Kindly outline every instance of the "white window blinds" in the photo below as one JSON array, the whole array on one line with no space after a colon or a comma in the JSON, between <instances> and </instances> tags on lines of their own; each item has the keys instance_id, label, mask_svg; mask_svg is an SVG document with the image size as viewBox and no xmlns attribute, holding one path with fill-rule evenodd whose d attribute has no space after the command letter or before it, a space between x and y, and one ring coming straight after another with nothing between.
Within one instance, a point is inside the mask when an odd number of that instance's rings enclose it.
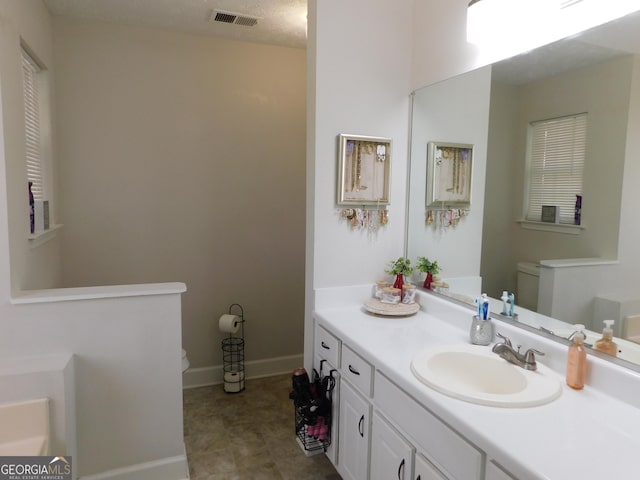
<instances>
[{"instance_id":1,"label":"white window blinds","mask_svg":"<svg viewBox=\"0 0 640 480\"><path fill-rule=\"evenodd\" d=\"M576 195L582 195L584 162L586 149L587 113L530 123L528 138L528 186L525 219L531 221L541 221L542 205L554 205L559 207L559 223L574 224Z\"/></svg>"},{"instance_id":2,"label":"white window blinds","mask_svg":"<svg viewBox=\"0 0 640 480\"><path fill-rule=\"evenodd\" d=\"M26 51L22 50L22 62L24 93L26 148L27 177L29 181L33 183L32 190L35 199L44 199L44 186L42 162L42 154L40 130L40 95L37 75L41 69Z\"/></svg>"}]
</instances>

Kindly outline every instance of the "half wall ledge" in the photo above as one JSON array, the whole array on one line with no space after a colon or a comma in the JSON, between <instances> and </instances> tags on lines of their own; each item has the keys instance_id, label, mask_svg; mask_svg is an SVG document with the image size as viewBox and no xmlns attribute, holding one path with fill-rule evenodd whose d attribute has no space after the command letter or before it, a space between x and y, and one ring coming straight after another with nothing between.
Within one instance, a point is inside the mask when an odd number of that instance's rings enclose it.
<instances>
[{"instance_id":1,"label":"half wall ledge","mask_svg":"<svg viewBox=\"0 0 640 480\"><path fill-rule=\"evenodd\" d=\"M186 284L178 282L172 283L160 283L104 286L84 287L52 289L13 292L10 302L15 305L24 304L59 302L111 298L180 294L186 292Z\"/></svg>"}]
</instances>

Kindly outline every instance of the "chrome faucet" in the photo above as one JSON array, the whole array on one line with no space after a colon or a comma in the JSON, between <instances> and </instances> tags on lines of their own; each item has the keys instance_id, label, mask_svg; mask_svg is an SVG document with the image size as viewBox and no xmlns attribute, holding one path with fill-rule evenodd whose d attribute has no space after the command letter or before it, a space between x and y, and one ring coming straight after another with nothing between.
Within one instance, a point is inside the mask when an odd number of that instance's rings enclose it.
<instances>
[{"instance_id":1,"label":"chrome faucet","mask_svg":"<svg viewBox=\"0 0 640 480\"><path fill-rule=\"evenodd\" d=\"M524 354L519 354L520 347L519 345L517 351L513 349L510 339L499 333L495 334L503 340L503 341L494 345L492 351L511 363L528 370L536 370L537 368L535 353L544 357L544 353L532 348L528 349Z\"/></svg>"}]
</instances>

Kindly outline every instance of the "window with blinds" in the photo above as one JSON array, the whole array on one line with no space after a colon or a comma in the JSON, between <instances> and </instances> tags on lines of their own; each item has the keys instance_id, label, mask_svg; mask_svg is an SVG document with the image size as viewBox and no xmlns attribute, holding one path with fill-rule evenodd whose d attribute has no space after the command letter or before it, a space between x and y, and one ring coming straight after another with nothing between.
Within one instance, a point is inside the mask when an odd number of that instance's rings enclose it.
<instances>
[{"instance_id":1,"label":"window with blinds","mask_svg":"<svg viewBox=\"0 0 640 480\"><path fill-rule=\"evenodd\" d=\"M525 219L531 221L541 221L543 205L559 206L559 222L565 224L574 224L576 195L582 195L584 162L586 151L587 113L580 114L530 123L528 134L528 187L526 196Z\"/></svg>"},{"instance_id":2,"label":"window with blinds","mask_svg":"<svg viewBox=\"0 0 640 480\"><path fill-rule=\"evenodd\" d=\"M40 67L24 49L22 51L22 62L24 93L25 121L26 145L26 160L28 181L33 182L32 189L35 199L45 199L42 154L40 126L40 93L38 75L41 71Z\"/></svg>"}]
</instances>

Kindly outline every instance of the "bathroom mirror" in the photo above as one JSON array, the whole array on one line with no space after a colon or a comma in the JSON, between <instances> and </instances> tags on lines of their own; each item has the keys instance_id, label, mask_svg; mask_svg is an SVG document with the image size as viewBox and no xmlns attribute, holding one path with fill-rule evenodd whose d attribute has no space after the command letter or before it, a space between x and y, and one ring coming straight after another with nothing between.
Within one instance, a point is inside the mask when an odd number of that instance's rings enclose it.
<instances>
[{"instance_id":1,"label":"bathroom mirror","mask_svg":"<svg viewBox=\"0 0 640 480\"><path fill-rule=\"evenodd\" d=\"M548 260L538 287L546 292L565 285L564 300L572 309L554 308L555 315L535 314L536 307L520 310L519 320L546 335L551 331L563 338L571 333L571 324L583 323L599 337L602 330L602 314L618 300L640 298L640 291L633 291L633 275L640 270L640 260L631 245L640 242L640 221L625 217L625 207L640 197L631 193L640 178L640 171L633 177L640 147L632 132L640 109L640 16L638 12L615 21L527 53L417 90L413 97L413 110L406 255L412 260L422 255L439 261L443 268L441 276L450 282L449 294L457 298L472 298L482 291L497 299L503 290L515 293L518 265ZM527 128L529 122L586 112L588 115L588 153L585 162L582 221L579 226L539 225L535 222L523 222ZM429 215L425 204L427 180L427 146L430 140L474 144L473 205L457 223L428 222ZM569 260L590 258L574 275L575 282L567 281L564 269L550 281L548 273L559 266L569 266ZM619 318L616 335L623 336ZM522 304L516 294L516 305Z\"/></svg>"}]
</instances>

